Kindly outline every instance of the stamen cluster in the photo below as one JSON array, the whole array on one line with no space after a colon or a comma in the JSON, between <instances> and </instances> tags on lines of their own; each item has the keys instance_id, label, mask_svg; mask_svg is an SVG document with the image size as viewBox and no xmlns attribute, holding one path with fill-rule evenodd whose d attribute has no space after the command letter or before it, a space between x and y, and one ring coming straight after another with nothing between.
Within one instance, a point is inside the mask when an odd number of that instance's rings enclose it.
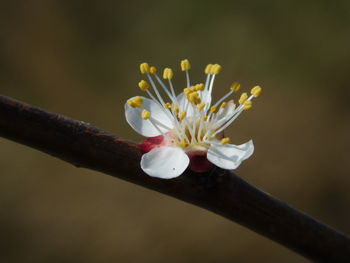
<instances>
[{"instance_id":1,"label":"stamen cluster","mask_svg":"<svg viewBox=\"0 0 350 263\"><path fill-rule=\"evenodd\" d=\"M138 84L140 90L146 93L150 99L138 96L132 98L127 101L126 108L126 118L130 125L138 132L148 137L163 136L165 143L161 146L180 147L188 155L194 151L208 152L208 158L210 161L210 149L221 145L219 152L223 149L237 147L229 144L231 139L222 136L223 132L244 110L249 110L252 106L252 99L260 95L262 90L260 86L256 86L251 89L250 94L242 93L238 101L239 105L236 107L232 99L227 101L233 93L237 93L240 89L240 84L236 82L231 85L229 91L220 99L214 104L212 104L212 94L215 78L220 72L222 68L219 64L208 64L203 72L207 75L205 83L191 84L189 76L189 71L191 67L190 62L186 59L181 61L181 70L185 72L186 78L186 86L181 94L177 96L174 89L172 81L174 75L172 68L165 68L163 71L163 80L158 76L156 67L151 66L147 63L140 64L140 72L146 76L147 80L141 80ZM158 89L159 85L169 99L165 100Z\"/></svg>"},{"instance_id":2,"label":"stamen cluster","mask_svg":"<svg viewBox=\"0 0 350 263\"><path fill-rule=\"evenodd\" d=\"M207 75L207 80L205 85L201 83L191 86L188 76L187 87L183 90L186 100L185 105L180 109L178 99L175 94L171 80L173 77L173 71L169 68L165 68L163 72L163 79L168 80L169 84L170 90L166 87L165 83L160 79L154 66L149 67L148 63L142 63L140 66L141 73L147 76L156 95L156 98L149 92L150 84L144 80L139 81L139 88L144 91L155 101L164 107L164 111L167 115L171 115L175 125L174 129L168 129L174 136L176 143L184 148L195 144L206 145L208 140L211 140L233 122L243 110L249 110L252 106L252 98L257 97L261 94L261 86L255 86L251 91L251 96L248 97L247 93L242 93L239 100L239 107L224 118L219 119L218 114L226 108L227 104L224 100L230 96L231 94L240 90L240 83L232 83L229 92L225 95L214 105L209 108L210 102L207 97L211 97L215 77L221 70L221 66L217 64L208 64L204 71ZM151 121L154 126L157 130L164 126L151 117L151 112L144 109L141 113L142 119ZM165 103L152 78L152 74L159 83L168 96L171 101ZM130 106L136 108L140 108L143 103L142 98L138 96L126 101ZM188 59L181 61L181 69L186 72L187 77L190 66ZM224 138L220 141L224 144L229 142L229 138ZM193 113L189 116L186 115L189 109ZM162 135L167 136L165 132L160 131Z\"/></svg>"}]
</instances>

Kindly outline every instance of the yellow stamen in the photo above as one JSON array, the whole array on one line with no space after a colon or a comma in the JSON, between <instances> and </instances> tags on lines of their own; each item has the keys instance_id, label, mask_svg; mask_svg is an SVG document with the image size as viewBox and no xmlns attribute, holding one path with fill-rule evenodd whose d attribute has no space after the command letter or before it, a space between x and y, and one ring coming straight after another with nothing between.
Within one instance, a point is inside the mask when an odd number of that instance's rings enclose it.
<instances>
[{"instance_id":1,"label":"yellow stamen","mask_svg":"<svg viewBox=\"0 0 350 263\"><path fill-rule=\"evenodd\" d=\"M224 144L222 145L230 143L230 141L231 141L229 137L226 137L221 140L221 144Z\"/></svg>"},{"instance_id":2,"label":"yellow stamen","mask_svg":"<svg viewBox=\"0 0 350 263\"><path fill-rule=\"evenodd\" d=\"M163 72L163 78L165 79L169 79L170 81L173 77L173 72L171 68L165 68Z\"/></svg>"},{"instance_id":3,"label":"yellow stamen","mask_svg":"<svg viewBox=\"0 0 350 263\"><path fill-rule=\"evenodd\" d=\"M198 104L202 101L201 100L198 92L192 92L190 93L189 93L187 97L189 101L197 105Z\"/></svg>"},{"instance_id":4,"label":"yellow stamen","mask_svg":"<svg viewBox=\"0 0 350 263\"><path fill-rule=\"evenodd\" d=\"M242 93L240 99L239 100L239 104L243 104L248 98L248 97L247 93Z\"/></svg>"},{"instance_id":5,"label":"yellow stamen","mask_svg":"<svg viewBox=\"0 0 350 263\"><path fill-rule=\"evenodd\" d=\"M262 88L260 86L256 86L251 89L251 94L255 97L256 97L260 96L262 92Z\"/></svg>"},{"instance_id":6,"label":"yellow stamen","mask_svg":"<svg viewBox=\"0 0 350 263\"><path fill-rule=\"evenodd\" d=\"M195 85L195 90L198 91L203 91L204 89L204 84L202 83L198 84Z\"/></svg>"},{"instance_id":7,"label":"yellow stamen","mask_svg":"<svg viewBox=\"0 0 350 263\"><path fill-rule=\"evenodd\" d=\"M175 113L178 114L179 112L179 106L176 104L174 104L173 108Z\"/></svg>"},{"instance_id":8,"label":"yellow stamen","mask_svg":"<svg viewBox=\"0 0 350 263\"><path fill-rule=\"evenodd\" d=\"M184 91L185 94L187 95L192 92L190 88L185 88Z\"/></svg>"},{"instance_id":9,"label":"yellow stamen","mask_svg":"<svg viewBox=\"0 0 350 263\"><path fill-rule=\"evenodd\" d=\"M150 112L145 109L144 109L141 114L142 119L146 120L150 118L151 114Z\"/></svg>"},{"instance_id":10,"label":"yellow stamen","mask_svg":"<svg viewBox=\"0 0 350 263\"><path fill-rule=\"evenodd\" d=\"M149 67L148 63L141 63L140 66L140 71L143 75L144 74L149 72Z\"/></svg>"},{"instance_id":11,"label":"yellow stamen","mask_svg":"<svg viewBox=\"0 0 350 263\"><path fill-rule=\"evenodd\" d=\"M149 71L151 74L155 74L157 71L157 70L155 66L151 66L149 70Z\"/></svg>"},{"instance_id":12,"label":"yellow stamen","mask_svg":"<svg viewBox=\"0 0 350 263\"><path fill-rule=\"evenodd\" d=\"M184 59L186 60L182 60L181 63L181 69L182 71L189 70L191 67L190 63L188 59Z\"/></svg>"},{"instance_id":13,"label":"yellow stamen","mask_svg":"<svg viewBox=\"0 0 350 263\"><path fill-rule=\"evenodd\" d=\"M143 97L137 96L133 99L135 103L142 105L144 102L145 101L141 98Z\"/></svg>"},{"instance_id":14,"label":"yellow stamen","mask_svg":"<svg viewBox=\"0 0 350 263\"><path fill-rule=\"evenodd\" d=\"M206 120L207 122L208 117L206 114L204 117L205 122Z\"/></svg>"},{"instance_id":15,"label":"yellow stamen","mask_svg":"<svg viewBox=\"0 0 350 263\"><path fill-rule=\"evenodd\" d=\"M238 92L240 89L240 84L238 82L234 82L231 86L230 89L235 92Z\"/></svg>"},{"instance_id":16,"label":"yellow stamen","mask_svg":"<svg viewBox=\"0 0 350 263\"><path fill-rule=\"evenodd\" d=\"M218 110L218 109L214 104L210 109L211 114L212 113L216 113Z\"/></svg>"},{"instance_id":17,"label":"yellow stamen","mask_svg":"<svg viewBox=\"0 0 350 263\"><path fill-rule=\"evenodd\" d=\"M212 64L208 64L205 69L205 71L204 69L205 74L211 74L211 70L213 66Z\"/></svg>"},{"instance_id":18,"label":"yellow stamen","mask_svg":"<svg viewBox=\"0 0 350 263\"><path fill-rule=\"evenodd\" d=\"M243 110L250 110L248 109L252 108L252 101L245 101L244 104L243 108L245 109Z\"/></svg>"},{"instance_id":19,"label":"yellow stamen","mask_svg":"<svg viewBox=\"0 0 350 263\"><path fill-rule=\"evenodd\" d=\"M127 99L127 104L134 108L138 106L134 103L134 101L130 99L128 101Z\"/></svg>"},{"instance_id":20,"label":"yellow stamen","mask_svg":"<svg viewBox=\"0 0 350 263\"><path fill-rule=\"evenodd\" d=\"M179 117L180 120L182 120L186 117L187 113L186 111L182 112L181 112L178 117Z\"/></svg>"},{"instance_id":21,"label":"yellow stamen","mask_svg":"<svg viewBox=\"0 0 350 263\"><path fill-rule=\"evenodd\" d=\"M138 84L139 88L143 91L145 91L150 87L147 81L143 80L141 80Z\"/></svg>"},{"instance_id":22,"label":"yellow stamen","mask_svg":"<svg viewBox=\"0 0 350 263\"><path fill-rule=\"evenodd\" d=\"M144 102L142 98L139 96L136 97L132 99L127 100L128 105L129 105L134 108L137 108L142 106Z\"/></svg>"},{"instance_id":23,"label":"yellow stamen","mask_svg":"<svg viewBox=\"0 0 350 263\"><path fill-rule=\"evenodd\" d=\"M203 102L201 105L200 103L197 107L198 111L201 112L205 106L205 105Z\"/></svg>"},{"instance_id":24,"label":"yellow stamen","mask_svg":"<svg viewBox=\"0 0 350 263\"><path fill-rule=\"evenodd\" d=\"M214 64L211 69L211 74L215 74L215 75L220 73L220 72L222 68L219 64Z\"/></svg>"},{"instance_id":25,"label":"yellow stamen","mask_svg":"<svg viewBox=\"0 0 350 263\"><path fill-rule=\"evenodd\" d=\"M182 148L186 148L188 145L188 143L184 140L181 141L181 146Z\"/></svg>"},{"instance_id":26,"label":"yellow stamen","mask_svg":"<svg viewBox=\"0 0 350 263\"><path fill-rule=\"evenodd\" d=\"M167 104L166 102L164 106L166 109L170 109L171 107L171 103L167 102Z\"/></svg>"},{"instance_id":27,"label":"yellow stamen","mask_svg":"<svg viewBox=\"0 0 350 263\"><path fill-rule=\"evenodd\" d=\"M223 109L227 106L227 103L225 102L223 102L220 107Z\"/></svg>"}]
</instances>

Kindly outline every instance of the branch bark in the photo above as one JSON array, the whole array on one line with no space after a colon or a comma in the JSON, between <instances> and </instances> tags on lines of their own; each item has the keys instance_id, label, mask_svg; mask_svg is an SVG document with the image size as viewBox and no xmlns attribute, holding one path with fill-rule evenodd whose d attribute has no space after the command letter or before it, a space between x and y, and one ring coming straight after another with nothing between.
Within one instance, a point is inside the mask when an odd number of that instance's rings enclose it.
<instances>
[{"instance_id":1,"label":"branch bark","mask_svg":"<svg viewBox=\"0 0 350 263\"><path fill-rule=\"evenodd\" d=\"M240 224L297 252L315 261L330 262L349 262L350 256L350 238L343 233L339 232L251 185L233 173L217 168L207 173L199 175L188 171L176 179L168 180L153 178L144 174L140 168L140 162L141 154L136 144L121 138L80 121L71 119L58 114L50 113L46 111L4 96L0 96L0 136L31 147L68 162L78 167L82 167L98 171L145 187L166 194L209 210Z\"/></svg>"}]
</instances>

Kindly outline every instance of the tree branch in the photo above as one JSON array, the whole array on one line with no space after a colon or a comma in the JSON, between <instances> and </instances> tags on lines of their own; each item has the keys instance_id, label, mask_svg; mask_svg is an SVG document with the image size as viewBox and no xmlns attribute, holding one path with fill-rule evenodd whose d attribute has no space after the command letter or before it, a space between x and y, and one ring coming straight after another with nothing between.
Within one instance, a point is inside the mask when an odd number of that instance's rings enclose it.
<instances>
[{"instance_id":1,"label":"tree branch","mask_svg":"<svg viewBox=\"0 0 350 263\"><path fill-rule=\"evenodd\" d=\"M325 262L348 262L350 255L350 238L344 234L337 231L249 184L241 178L231 172L217 168L205 174L197 174L187 171L181 176L175 179L168 180L153 178L144 174L140 168L140 162L141 154L136 144L121 138L80 121L70 119L61 115L55 114L4 96L0 96L0 136L29 146L66 161L78 167L84 167L111 175L174 197L201 207L223 216L275 241L313 260Z\"/></svg>"}]
</instances>

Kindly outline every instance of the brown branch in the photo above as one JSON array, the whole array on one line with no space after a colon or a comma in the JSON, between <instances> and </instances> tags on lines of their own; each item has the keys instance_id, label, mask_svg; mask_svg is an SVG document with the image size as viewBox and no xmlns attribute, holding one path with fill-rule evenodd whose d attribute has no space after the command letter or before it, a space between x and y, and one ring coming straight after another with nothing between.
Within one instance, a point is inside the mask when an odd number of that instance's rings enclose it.
<instances>
[{"instance_id":1,"label":"brown branch","mask_svg":"<svg viewBox=\"0 0 350 263\"><path fill-rule=\"evenodd\" d=\"M337 231L281 201L259 190L231 172L222 170L217 168L206 174L195 174L188 171L176 179L168 180L153 178L144 174L140 168L140 160L141 154L136 144L121 138L80 121L70 119L61 115L55 114L4 96L0 96L0 135L4 137L39 150L66 161L78 167L83 167L102 172L160 192L212 211L249 228L254 231L280 243L313 260L325 262L347 262L350 258L350 238L344 234Z\"/></svg>"}]
</instances>

